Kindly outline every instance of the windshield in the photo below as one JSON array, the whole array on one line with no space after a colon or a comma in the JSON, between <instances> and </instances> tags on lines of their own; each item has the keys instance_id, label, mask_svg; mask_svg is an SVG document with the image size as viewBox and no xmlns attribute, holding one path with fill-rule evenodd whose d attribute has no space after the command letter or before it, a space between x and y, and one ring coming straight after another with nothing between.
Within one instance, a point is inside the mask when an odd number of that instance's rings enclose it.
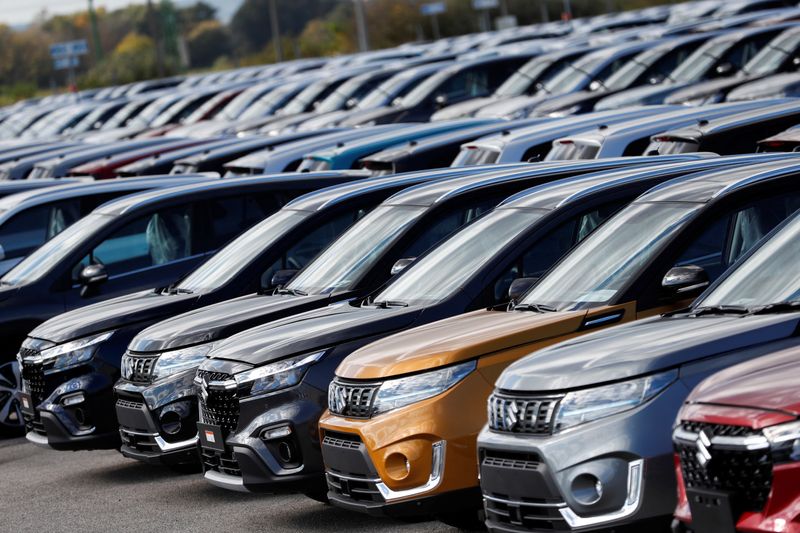
<instances>
[{"instance_id":1,"label":"windshield","mask_svg":"<svg viewBox=\"0 0 800 533\"><path fill-rule=\"evenodd\" d=\"M669 52L662 48L658 48L645 51L624 64L618 71L611 75L604 84L609 91L620 90L627 88L636 82L643 73L653 65L656 61Z\"/></svg>"},{"instance_id":2,"label":"windshield","mask_svg":"<svg viewBox=\"0 0 800 533\"><path fill-rule=\"evenodd\" d=\"M281 114L288 115L298 114L308 110L308 107L331 85L331 81L327 80L320 80L308 86L296 96L281 109Z\"/></svg>"},{"instance_id":3,"label":"windshield","mask_svg":"<svg viewBox=\"0 0 800 533\"><path fill-rule=\"evenodd\" d=\"M365 96L356 106L357 109L365 110L377 108L390 103L393 99L406 93L413 86L412 82L418 78L417 74L401 73L385 81Z\"/></svg>"},{"instance_id":4,"label":"windshield","mask_svg":"<svg viewBox=\"0 0 800 533\"><path fill-rule=\"evenodd\" d=\"M432 304L449 296L457 290L480 268L512 240L542 217L546 212L515 209L499 209L491 216L480 218L435 248L429 253L413 264L393 283L375 297L373 301L398 301L410 304Z\"/></svg>"},{"instance_id":5,"label":"windshield","mask_svg":"<svg viewBox=\"0 0 800 533\"><path fill-rule=\"evenodd\" d=\"M98 232L114 218L113 216L96 214L90 214L69 227L52 239L48 241L21 262L0 279L0 283L11 285L16 285L34 282L42 277L53 267L74 251L76 247L90 236Z\"/></svg>"},{"instance_id":6,"label":"windshield","mask_svg":"<svg viewBox=\"0 0 800 533\"><path fill-rule=\"evenodd\" d=\"M549 94L564 94L579 90L590 80L591 73L595 72L600 64L606 61L606 56L590 56L581 59L575 63L566 65L558 74L554 76L544 84L544 90Z\"/></svg>"},{"instance_id":7,"label":"windshield","mask_svg":"<svg viewBox=\"0 0 800 533\"><path fill-rule=\"evenodd\" d=\"M543 72L551 67L554 63L551 59L534 59L526 64L515 72L496 89L495 95L501 97L509 98L526 94L531 94L531 85L535 82L543 82L539 78Z\"/></svg>"},{"instance_id":8,"label":"windshield","mask_svg":"<svg viewBox=\"0 0 800 533\"><path fill-rule=\"evenodd\" d=\"M423 101L438 88L449 78L454 74L455 70L449 69L437 73L427 78L418 85L402 99L402 105L406 107L412 107L418 105Z\"/></svg>"},{"instance_id":9,"label":"windshield","mask_svg":"<svg viewBox=\"0 0 800 533\"><path fill-rule=\"evenodd\" d=\"M727 40L720 42L712 42L705 45L699 49L677 67L669 76L670 79L677 82L688 82L697 81L705 77L709 70L717 61L734 43L734 41Z\"/></svg>"},{"instance_id":10,"label":"windshield","mask_svg":"<svg viewBox=\"0 0 800 533\"><path fill-rule=\"evenodd\" d=\"M134 115L147 106L150 102L133 102L126 105L118 112L113 115L102 127L102 129L111 129L125 125Z\"/></svg>"},{"instance_id":11,"label":"windshield","mask_svg":"<svg viewBox=\"0 0 800 533\"><path fill-rule=\"evenodd\" d=\"M741 69L748 74L753 75L766 75L776 72L790 54L794 53L800 43L800 32L795 30L780 36L774 40L767 46L761 50Z\"/></svg>"},{"instance_id":12,"label":"windshield","mask_svg":"<svg viewBox=\"0 0 800 533\"><path fill-rule=\"evenodd\" d=\"M261 253L308 217L309 212L289 210L281 210L271 216L235 239L192 272L177 285L178 289L194 292L204 292L214 290L224 285L245 268Z\"/></svg>"},{"instance_id":13,"label":"windshield","mask_svg":"<svg viewBox=\"0 0 800 533\"><path fill-rule=\"evenodd\" d=\"M288 86L283 86L276 89L263 96L256 101L252 103L252 105L242 112L238 118L245 120L258 118L272 114L272 112L295 94L298 87L295 83Z\"/></svg>"},{"instance_id":14,"label":"windshield","mask_svg":"<svg viewBox=\"0 0 800 533\"><path fill-rule=\"evenodd\" d=\"M410 206L380 206L352 227L318 256L287 285L287 289L312 294L324 294L339 290L347 289L369 270L387 248L412 224L426 211L426 207Z\"/></svg>"},{"instance_id":15,"label":"windshield","mask_svg":"<svg viewBox=\"0 0 800 533\"><path fill-rule=\"evenodd\" d=\"M701 206L695 205L655 204L634 204L612 218L592 234L560 262L522 299L521 304L545 304L561 310L572 310L609 304L645 264L658 253L672 234L686 223Z\"/></svg>"},{"instance_id":16,"label":"windshield","mask_svg":"<svg viewBox=\"0 0 800 533\"><path fill-rule=\"evenodd\" d=\"M221 119L233 120L239 117L245 110L250 105L257 99L267 93L270 89L262 87L255 87L244 91L232 99L223 109L221 113Z\"/></svg>"},{"instance_id":17,"label":"windshield","mask_svg":"<svg viewBox=\"0 0 800 533\"><path fill-rule=\"evenodd\" d=\"M132 118L130 124L133 126L147 126L165 109L174 104L175 100L179 97L171 96L167 96L158 99L150 104L145 108L136 116Z\"/></svg>"},{"instance_id":18,"label":"windshield","mask_svg":"<svg viewBox=\"0 0 800 533\"><path fill-rule=\"evenodd\" d=\"M694 307L727 305L750 307L800 299L800 271L797 267L800 256L800 217L796 216L793 221L770 239L751 256L744 261L710 293L700 301Z\"/></svg>"}]
</instances>

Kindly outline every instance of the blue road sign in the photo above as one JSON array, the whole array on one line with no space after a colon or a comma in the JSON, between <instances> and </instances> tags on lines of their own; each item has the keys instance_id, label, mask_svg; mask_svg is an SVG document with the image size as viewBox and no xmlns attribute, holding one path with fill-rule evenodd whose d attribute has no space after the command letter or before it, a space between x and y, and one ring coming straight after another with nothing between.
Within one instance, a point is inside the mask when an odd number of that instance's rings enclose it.
<instances>
[{"instance_id":1,"label":"blue road sign","mask_svg":"<svg viewBox=\"0 0 800 533\"><path fill-rule=\"evenodd\" d=\"M433 3L421 4L420 8L421 15L430 16L446 13L446 6L444 2L434 2Z\"/></svg>"},{"instance_id":2,"label":"blue road sign","mask_svg":"<svg viewBox=\"0 0 800 533\"><path fill-rule=\"evenodd\" d=\"M88 52L88 45L86 40L75 40L66 42L56 43L50 46L50 55L55 59L73 56L86 55Z\"/></svg>"}]
</instances>

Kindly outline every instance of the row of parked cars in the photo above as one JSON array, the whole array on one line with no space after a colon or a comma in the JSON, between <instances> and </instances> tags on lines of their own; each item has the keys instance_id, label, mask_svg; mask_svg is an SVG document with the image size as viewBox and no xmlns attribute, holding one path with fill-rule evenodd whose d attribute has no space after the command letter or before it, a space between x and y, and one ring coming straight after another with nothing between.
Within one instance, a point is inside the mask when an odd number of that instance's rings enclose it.
<instances>
[{"instance_id":1,"label":"row of parked cars","mask_svg":"<svg viewBox=\"0 0 800 533\"><path fill-rule=\"evenodd\" d=\"M308 60L142 83L23 102L0 113L0 308L0 431L55 450L118 449L127 458L189 472L201 470L206 482L238 492L297 492L357 512L406 518L433 516L454 527L502 532L628 529L710 532L800 530L800 395L796 377L800 309L797 234L800 230L800 100L791 97L800 55L800 9L773 0L705 1L474 35L347 57Z\"/></svg>"}]
</instances>

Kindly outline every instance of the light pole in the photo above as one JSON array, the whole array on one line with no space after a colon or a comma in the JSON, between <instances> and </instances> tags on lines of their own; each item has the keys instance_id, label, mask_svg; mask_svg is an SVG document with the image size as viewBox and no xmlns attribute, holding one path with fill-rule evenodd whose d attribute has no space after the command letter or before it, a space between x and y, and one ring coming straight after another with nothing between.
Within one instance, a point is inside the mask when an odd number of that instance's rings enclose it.
<instances>
[{"instance_id":1,"label":"light pole","mask_svg":"<svg viewBox=\"0 0 800 533\"><path fill-rule=\"evenodd\" d=\"M355 15L359 49L361 52L365 52L369 50L369 46L364 9L364 0L354 0L354 5Z\"/></svg>"},{"instance_id":2,"label":"light pole","mask_svg":"<svg viewBox=\"0 0 800 533\"><path fill-rule=\"evenodd\" d=\"M88 0L88 12L90 20L92 36L93 47L96 61L100 61L103 57L103 53L100 41L96 13L93 4L93 0Z\"/></svg>"},{"instance_id":3,"label":"light pole","mask_svg":"<svg viewBox=\"0 0 800 533\"><path fill-rule=\"evenodd\" d=\"M276 62L281 62L283 59L283 55L279 25L278 15L277 11L276 0L269 0L269 12L273 46L275 54Z\"/></svg>"}]
</instances>

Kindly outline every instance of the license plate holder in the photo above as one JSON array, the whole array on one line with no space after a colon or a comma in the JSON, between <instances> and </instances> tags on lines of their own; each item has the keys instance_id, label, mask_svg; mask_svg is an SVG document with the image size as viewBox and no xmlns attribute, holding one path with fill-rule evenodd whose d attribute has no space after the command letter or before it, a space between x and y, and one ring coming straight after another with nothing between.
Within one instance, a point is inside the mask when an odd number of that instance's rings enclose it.
<instances>
[{"instance_id":1,"label":"license plate holder","mask_svg":"<svg viewBox=\"0 0 800 533\"><path fill-rule=\"evenodd\" d=\"M200 444L202 447L217 451L224 452L225 450L225 445L223 432L220 426L202 423L197 423Z\"/></svg>"},{"instance_id":2,"label":"license plate holder","mask_svg":"<svg viewBox=\"0 0 800 533\"><path fill-rule=\"evenodd\" d=\"M35 412L34 403L33 399L31 395L26 393L20 392L18 397L19 397L20 408L21 412L25 415L31 416L35 416Z\"/></svg>"},{"instance_id":3,"label":"license plate holder","mask_svg":"<svg viewBox=\"0 0 800 533\"><path fill-rule=\"evenodd\" d=\"M692 528L695 533L735 533L735 524L737 518L734 513L731 494L727 492L687 488L686 490L692 517Z\"/></svg>"}]
</instances>

